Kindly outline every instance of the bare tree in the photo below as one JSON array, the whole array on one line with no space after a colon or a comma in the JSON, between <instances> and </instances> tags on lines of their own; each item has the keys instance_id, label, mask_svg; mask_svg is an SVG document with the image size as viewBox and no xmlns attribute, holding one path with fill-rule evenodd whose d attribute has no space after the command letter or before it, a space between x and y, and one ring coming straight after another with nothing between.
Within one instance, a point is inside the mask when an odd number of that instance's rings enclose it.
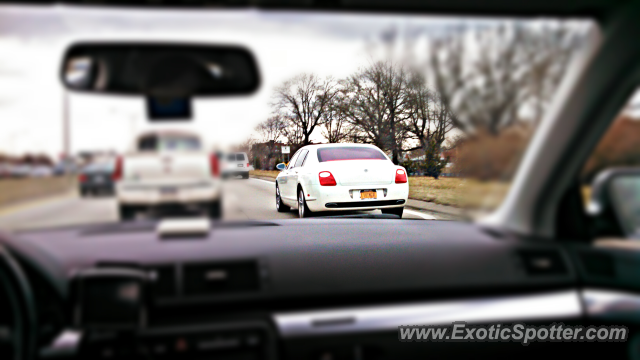
<instances>
[{"instance_id":1,"label":"bare tree","mask_svg":"<svg viewBox=\"0 0 640 360\"><path fill-rule=\"evenodd\" d=\"M466 132L481 130L494 134L520 120L519 113L524 104L533 104L535 110L533 117L535 122L539 119L566 70L570 57L580 43L580 34L572 29L561 26L541 27L515 22L506 23L479 31L475 28L473 34L463 30L432 41L430 46L429 67L432 74L435 89L440 95L444 103L452 107L458 116L453 120L457 127Z\"/></svg>"},{"instance_id":2,"label":"bare tree","mask_svg":"<svg viewBox=\"0 0 640 360\"><path fill-rule=\"evenodd\" d=\"M289 124L286 131L286 136L289 141L296 141L296 145L306 145L310 143L310 137L318 125L320 125L324 115L329 108L336 94L335 83L331 78L321 79L316 74L302 74L295 77L276 88L273 105L275 112L283 114L284 118L288 120Z\"/></svg>"},{"instance_id":3,"label":"bare tree","mask_svg":"<svg viewBox=\"0 0 640 360\"><path fill-rule=\"evenodd\" d=\"M257 142L251 134L247 139L237 146L236 149L237 151L246 152L248 156L250 161L254 161L253 160L256 154L254 153L254 149L253 145Z\"/></svg>"},{"instance_id":4,"label":"bare tree","mask_svg":"<svg viewBox=\"0 0 640 360\"><path fill-rule=\"evenodd\" d=\"M407 85L407 74L404 67L395 65L391 62L377 62L342 81L342 93L343 99L340 108L347 121L355 128L358 137L362 142L371 143L386 151L391 151L393 163L398 163L405 135L402 123L404 119L404 107L406 102L405 89Z\"/></svg>"},{"instance_id":5,"label":"bare tree","mask_svg":"<svg viewBox=\"0 0 640 360\"><path fill-rule=\"evenodd\" d=\"M576 50L585 44L586 34L581 28L571 23L565 24L552 22L540 27L534 37L530 36L523 50L526 52L525 58L530 59L530 66L526 74L524 90L526 99L532 110L533 125L540 121L558 86L565 75L571 59Z\"/></svg>"},{"instance_id":6,"label":"bare tree","mask_svg":"<svg viewBox=\"0 0 640 360\"><path fill-rule=\"evenodd\" d=\"M353 132L348 122L344 113L341 108L342 100L341 96L336 96L333 101L328 110L323 117L322 124L322 135L326 138L329 143L338 143L346 141L350 139Z\"/></svg>"},{"instance_id":7,"label":"bare tree","mask_svg":"<svg viewBox=\"0 0 640 360\"><path fill-rule=\"evenodd\" d=\"M441 159L441 152L448 135L455 127L455 115L437 92L433 91L428 88L423 74L416 72L413 75L407 90L407 119L406 126L408 134L419 142L419 148L423 150L424 160L423 167L428 174L437 178L448 161Z\"/></svg>"},{"instance_id":8,"label":"bare tree","mask_svg":"<svg viewBox=\"0 0 640 360\"><path fill-rule=\"evenodd\" d=\"M255 129L259 135L262 142L277 142L284 134L287 126L286 122L281 114L275 114L263 122L258 125Z\"/></svg>"},{"instance_id":9,"label":"bare tree","mask_svg":"<svg viewBox=\"0 0 640 360\"><path fill-rule=\"evenodd\" d=\"M288 118L286 125L283 132L283 136L286 140L287 144L291 145L297 148L297 147L304 146L305 140L305 132L302 126L292 118Z\"/></svg>"}]
</instances>

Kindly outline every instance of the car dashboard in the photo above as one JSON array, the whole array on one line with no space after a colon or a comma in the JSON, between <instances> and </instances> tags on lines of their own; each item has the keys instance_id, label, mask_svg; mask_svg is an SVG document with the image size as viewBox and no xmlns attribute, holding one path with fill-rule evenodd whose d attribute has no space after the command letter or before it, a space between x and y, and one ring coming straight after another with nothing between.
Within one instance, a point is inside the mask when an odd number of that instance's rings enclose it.
<instances>
[{"instance_id":1,"label":"car dashboard","mask_svg":"<svg viewBox=\"0 0 640 360\"><path fill-rule=\"evenodd\" d=\"M479 354L500 358L549 356L549 349L570 349L575 353L627 354L627 348L617 343L596 343L587 348L578 343L539 342L526 347L518 343L494 343L399 342L398 327L409 325L445 325L461 321L480 324L524 322L531 324L579 324L626 319L610 296L612 280L618 287L633 283L632 275L626 279L611 256L579 244L543 242L464 223L362 219L314 219L302 221L234 222L213 223L209 232L200 236L158 236L156 222L137 222L27 231L1 237L3 245L15 256L26 273L35 298L38 323L38 354L40 358L267 359L396 359L434 357L467 357Z\"/></svg>"}]
</instances>

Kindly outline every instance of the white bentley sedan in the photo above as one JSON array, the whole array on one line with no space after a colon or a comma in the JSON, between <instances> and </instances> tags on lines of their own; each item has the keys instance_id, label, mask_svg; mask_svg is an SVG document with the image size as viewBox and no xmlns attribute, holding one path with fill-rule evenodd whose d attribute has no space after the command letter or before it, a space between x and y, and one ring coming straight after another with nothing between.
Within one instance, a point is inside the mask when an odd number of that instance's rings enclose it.
<instances>
[{"instance_id":1,"label":"white bentley sedan","mask_svg":"<svg viewBox=\"0 0 640 360\"><path fill-rule=\"evenodd\" d=\"M401 216L408 197L409 188L406 170L402 167L396 165L376 146L364 144L326 144L324 145L309 145L298 150L291 159L287 167L283 163L277 166L281 171L276 180L276 207L279 212L289 211L291 207L297 208L300 218L310 217L314 212L326 211L369 210L381 209L384 214L392 214Z\"/></svg>"}]
</instances>

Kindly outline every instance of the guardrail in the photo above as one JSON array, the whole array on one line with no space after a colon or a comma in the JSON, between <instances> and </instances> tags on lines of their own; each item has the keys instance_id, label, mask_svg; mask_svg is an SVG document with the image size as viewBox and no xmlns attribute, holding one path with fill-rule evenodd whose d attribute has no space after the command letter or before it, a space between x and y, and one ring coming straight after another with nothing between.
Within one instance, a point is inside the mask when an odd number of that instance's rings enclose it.
<instances>
[{"instance_id":1,"label":"guardrail","mask_svg":"<svg viewBox=\"0 0 640 360\"><path fill-rule=\"evenodd\" d=\"M77 188L77 180L76 176L60 176L56 177L30 178L18 178L0 179L0 208L48 197L64 194Z\"/></svg>"}]
</instances>

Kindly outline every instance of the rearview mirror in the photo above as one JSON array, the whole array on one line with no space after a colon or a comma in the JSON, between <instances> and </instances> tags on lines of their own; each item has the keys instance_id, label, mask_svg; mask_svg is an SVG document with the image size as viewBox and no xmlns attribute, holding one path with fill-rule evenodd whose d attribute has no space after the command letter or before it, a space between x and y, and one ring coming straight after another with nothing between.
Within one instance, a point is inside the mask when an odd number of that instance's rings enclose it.
<instances>
[{"instance_id":1,"label":"rearview mirror","mask_svg":"<svg viewBox=\"0 0 640 360\"><path fill-rule=\"evenodd\" d=\"M160 99L183 99L195 96L236 95L253 93L259 87L259 77L257 65L251 53L242 47L209 45L149 43L79 43L73 45L67 50L62 63L61 78L65 87L70 90L88 92L127 95L140 95Z\"/></svg>"},{"instance_id":2,"label":"rearview mirror","mask_svg":"<svg viewBox=\"0 0 640 360\"><path fill-rule=\"evenodd\" d=\"M286 165L284 163L280 163L276 165L276 169L277 169L281 171L285 170L286 169Z\"/></svg>"},{"instance_id":3,"label":"rearview mirror","mask_svg":"<svg viewBox=\"0 0 640 360\"><path fill-rule=\"evenodd\" d=\"M599 223L599 229L616 228L617 231L606 231L607 235L615 235L616 232L620 232L625 236L635 238L640 238L640 168L616 168L606 170L598 175L592 184L591 197L588 208L590 215L594 216Z\"/></svg>"}]
</instances>

